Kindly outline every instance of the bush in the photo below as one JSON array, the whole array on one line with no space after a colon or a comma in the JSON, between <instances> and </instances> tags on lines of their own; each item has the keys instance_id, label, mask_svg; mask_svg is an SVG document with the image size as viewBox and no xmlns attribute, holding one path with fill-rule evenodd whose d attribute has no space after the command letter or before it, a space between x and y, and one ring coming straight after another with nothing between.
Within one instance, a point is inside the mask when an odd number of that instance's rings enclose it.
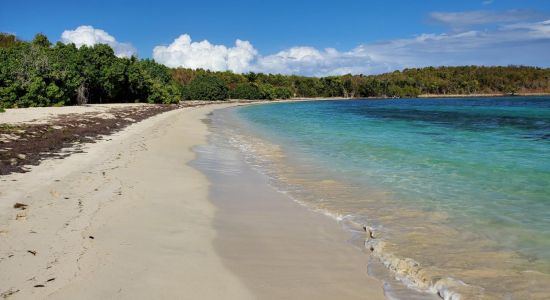
<instances>
[{"instance_id":1,"label":"bush","mask_svg":"<svg viewBox=\"0 0 550 300\"><path fill-rule=\"evenodd\" d=\"M289 99L292 95L292 93L288 88L284 87L275 87L274 90L273 95L273 99Z\"/></svg>"},{"instance_id":2,"label":"bush","mask_svg":"<svg viewBox=\"0 0 550 300\"><path fill-rule=\"evenodd\" d=\"M263 94L262 99L267 99L271 100L276 99L286 99L290 98L292 93L291 92L288 88L282 87L275 87L269 84L264 84L260 86L262 93Z\"/></svg>"},{"instance_id":3,"label":"bush","mask_svg":"<svg viewBox=\"0 0 550 300\"><path fill-rule=\"evenodd\" d=\"M236 89L231 90L229 94L231 99L265 99L264 95L260 89L256 84L252 83L241 83L234 88Z\"/></svg>"},{"instance_id":4,"label":"bush","mask_svg":"<svg viewBox=\"0 0 550 300\"><path fill-rule=\"evenodd\" d=\"M6 112L4 111L6 110L2 107L0 107L0 113Z\"/></svg>"},{"instance_id":5,"label":"bush","mask_svg":"<svg viewBox=\"0 0 550 300\"><path fill-rule=\"evenodd\" d=\"M228 89L223 81L217 77L212 75L206 74L203 74L196 76L184 90L185 98L189 100L224 100L228 98Z\"/></svg>"}]
</instances>

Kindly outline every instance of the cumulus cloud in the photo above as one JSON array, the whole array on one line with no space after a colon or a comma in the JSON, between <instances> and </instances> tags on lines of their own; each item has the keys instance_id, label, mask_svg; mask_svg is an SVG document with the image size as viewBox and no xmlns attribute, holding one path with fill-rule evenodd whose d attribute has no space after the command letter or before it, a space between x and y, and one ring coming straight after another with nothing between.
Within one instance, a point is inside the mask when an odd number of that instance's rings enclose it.
<instances>
[{"instance_id":1,"label":"cumulus cloud","mask_svg":"<svg viewBox=\"0 0 550 300\"><path fill-rule=\"evenodd\" d=\"M101 29L97 29L91 26L78 26L75 30L65 30L61 36L61 41L64 43L74 43L77 47L81 47L83 45L92 46L96 44L106 44L112 47L117 57L130 57L138 52L131 44L118 42L115 38L105 31Z\"/></svg>"},{"instance_id":2,"label":"cumulus cloud","mask_svg":"<svg viewBox=\"0 0 550 300\"><path fill-rule=\"evenodd\" d=\"M345 52L341 52L333 48L329 48L322 50L310 47L295 47L281 51L276 54L258 57L256 63L253 67L253 70L259 72L289 74L299 74L319 76L334 75L338 75L352 73L356 74L363 73L371 73L373 67L371 58L368 53L356 51L357 49Z\"/></svg>"},{"instance_id":3,"label":"cumulus cloud","mask_svg":"<svg viewBox=\"0 0 550 300\"><path fill-rule=\"evenodd\" d=\"M188 34L183 34L177 38L170 44L166 46L156 46L153 50L153 59L170 67L202 68L216 71L231 70L235 72L243 72L249 69L251 63L257 55L257 51L249 41L236 40L235 47L227 47L223 45L214 45L206 40L198 42L193 42Z\"/></svg>"},{"instance_id":4,"label":"cumulus cloud","mask_svg":"<svg viewBox=\"0 0 550 300\"><path fill-rule=\"evenodd\" d=\"M501 24L519 22L537 19L543 15L539 12L530 10L523 10L515 9L517 10L498 11L480 10L476 11L454 12L434 12L430 14L430 19L434 22L456 29L460 29L469 28L480 25L493 24Z\"/></svg>"},{"instance_id":5,"label":"cumulus cloud","mask_svg":"<svg viewBox=\"0 0 550 300\"><path fill-rule=\"evenodd\" d=\"M153 56L157 61L171 67L203 68L217 71L230 70L239 73L252 71L257 72L321 76L345 74L370 74L386 72L404 68L449 65L506 65L513 64L532 65L550 67L550 20L539 22L522 22L501 25L491 30L469 30L439 34L427 33L408 38L383 41L360 45L348 51L339 51L333 48L321 49L303 46L289 48L273 54L260 55L250 42L238 40L232 48L221 45L212 45L208 41L192 42L188 35L182 35L169 45L154 47Z\"/></svg>"}]
</instances>

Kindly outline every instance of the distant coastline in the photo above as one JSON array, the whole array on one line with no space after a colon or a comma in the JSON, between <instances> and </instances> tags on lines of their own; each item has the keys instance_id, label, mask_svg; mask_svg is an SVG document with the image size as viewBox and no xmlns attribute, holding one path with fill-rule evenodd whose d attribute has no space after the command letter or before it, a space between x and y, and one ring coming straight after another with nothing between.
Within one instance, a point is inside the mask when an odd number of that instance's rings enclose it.
<instances>
[{"instance_id":1,"label":"distant coastline","mask_svg":"<svg viewBox=\"0 0 550 300\"><path fill-rule=\"evenodd\" d=\"M517 93L513 94L497 93L463 94L421 94L415 97L403 97L399 98L385 97L298 97L287 99L276 99L272 101L298 101L302 100L306 101L327 100L352 100L369 99L373 100L380 99L405 99L428 98L463 98L486 97L511 97L550 96L550 92L536 92L532 93ZM236 101L239 99L231 99L231 101ZM246 101L251 101L249 100L243 100Z\"/></svg>"},{"instance_id":2,"label":"distant coastline","mask_svg":"<svg viewBox=\"0 0 550 300\"><path fill-rule=\"evenodd\" d=\"M504 97L527 96L550 96L550 92L536 92L532 93L516 93L512 94L500 93L478 94L422 94L417 96L417 98L458 98L481 97Z\"/></svg>"}]
</instances>

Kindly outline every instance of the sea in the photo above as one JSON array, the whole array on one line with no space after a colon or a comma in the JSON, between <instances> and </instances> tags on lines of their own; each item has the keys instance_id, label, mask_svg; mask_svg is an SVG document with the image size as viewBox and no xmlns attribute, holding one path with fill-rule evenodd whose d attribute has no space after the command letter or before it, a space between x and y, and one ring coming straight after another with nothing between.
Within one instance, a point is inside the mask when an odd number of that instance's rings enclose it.
<instances>
[{"instance_id":1,"label":"sea","mask_svg":"<svg viewBox=\"0 0 550 300\"><path fill-rule=\"evenodd\" d=\"M370 99L279 102L243 106L215 111L210 120L214 142L237 149L255 170L267 175L273 187L309 209L325 214L354 235L349 244L369 253L369 274L384 281L387 297L394 299L421 299L423 294L449 299L550 299L550 97L519 97L504 97L413 99Z\"/></svg>"}]
</instances>

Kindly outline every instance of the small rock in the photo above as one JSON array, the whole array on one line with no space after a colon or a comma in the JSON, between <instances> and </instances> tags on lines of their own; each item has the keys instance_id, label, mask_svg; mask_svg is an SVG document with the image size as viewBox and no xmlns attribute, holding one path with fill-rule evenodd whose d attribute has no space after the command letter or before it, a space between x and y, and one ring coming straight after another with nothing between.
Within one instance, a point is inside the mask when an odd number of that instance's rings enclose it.
<instances>
[{"instance_id":1,"label":"small rock","mask_svg":"<svg viewBox=\"0 0 550 300\"><path fill-rule=\"evenodd\" d=\"M22 160L25 159L26 159L27 156L24 154L17 154L17 157Z\"/></svg>"}]
</instances>

